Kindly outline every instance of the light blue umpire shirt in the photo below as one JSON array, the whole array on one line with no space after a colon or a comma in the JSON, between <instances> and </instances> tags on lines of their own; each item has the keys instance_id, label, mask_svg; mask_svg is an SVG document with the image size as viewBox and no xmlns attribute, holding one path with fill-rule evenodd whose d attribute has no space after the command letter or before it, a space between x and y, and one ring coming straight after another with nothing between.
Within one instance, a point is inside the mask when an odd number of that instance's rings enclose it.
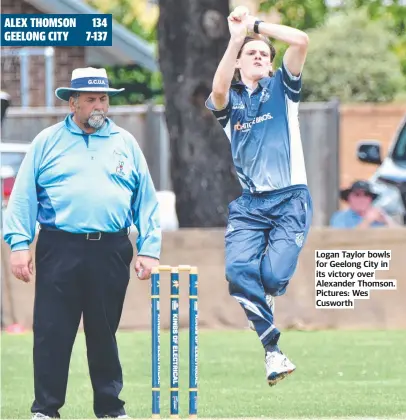
<instances>
[{"instance_id":1,"label":"light blue umpire shirt","mask_svg":"<svg viewBox=\"0 0 406 420\"><path fill-rule=\"evenodd\" d=\"M13 251L27 249L35 236L36 221L42 225L74 233L113 232L135 225L138 231L137 246L138 254L159 259L161 248L161 234L157 196L144 156L135 138L108 118L103 126L93 134L84 133L77 125L70 114L63 121L44 130L36 136L19 170L7 208L4 223L4 238Z\"/></svg>"},{"instance_id":2,"label":"light blue umpire shirt","mask_svg":"<svg viewBox=\"0 0 406 420\"><path fill-rule=\"evenodd\" d=\"M274 76L260 79L257 87L252 93L242 82L234 83L229 92L229 98L227 106L221 110L216 110L210 96L206 102L206 107L211 110L223 128L230 142L233 160L242 189L255 193L275 190L298 184L307 185L307 179L299 126L298 110L302 83L302 75L293 76L283 62L281 67L275 72Z\"/></svg>"}]
</instances>

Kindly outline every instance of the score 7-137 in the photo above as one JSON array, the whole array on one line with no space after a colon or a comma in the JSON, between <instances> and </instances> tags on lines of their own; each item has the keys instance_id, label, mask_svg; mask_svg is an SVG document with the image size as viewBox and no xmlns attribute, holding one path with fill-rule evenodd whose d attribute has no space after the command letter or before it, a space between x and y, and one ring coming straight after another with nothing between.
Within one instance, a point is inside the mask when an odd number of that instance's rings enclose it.
<instances>
[{"instance_id":1,"label":"score 7-137","mask_svg":"<svg viewBox=\"0 0 406 420\"><path fill-rule=\"evenodd\" d=\"M89 40L96 41L106 41L108 32L86 32L86 41L91 41Z\"/></svg>"}]
</instances>

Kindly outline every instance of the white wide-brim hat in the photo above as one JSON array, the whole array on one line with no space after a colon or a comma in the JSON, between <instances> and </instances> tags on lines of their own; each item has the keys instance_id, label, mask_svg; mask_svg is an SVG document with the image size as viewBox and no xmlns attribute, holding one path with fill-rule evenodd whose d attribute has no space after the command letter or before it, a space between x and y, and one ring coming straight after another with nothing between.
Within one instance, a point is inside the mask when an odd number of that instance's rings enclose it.
<instances>
[{"instance_id":1,"label":"white wide-brim hat","mask_svg":"<svg viewBox=\"0 0 406 420\"><path fill-rule=\"evenodd\" d=\"M111 96L115 95L125 90L124 88L118 89L110 88L106 70L104 68L98 69L90 67L86 68L79 68L72 71L71 87L61 87L56 89L55 93L58 98L68 102L72 92L92 92L105 93Z\"/></svg>"}]
</instances>

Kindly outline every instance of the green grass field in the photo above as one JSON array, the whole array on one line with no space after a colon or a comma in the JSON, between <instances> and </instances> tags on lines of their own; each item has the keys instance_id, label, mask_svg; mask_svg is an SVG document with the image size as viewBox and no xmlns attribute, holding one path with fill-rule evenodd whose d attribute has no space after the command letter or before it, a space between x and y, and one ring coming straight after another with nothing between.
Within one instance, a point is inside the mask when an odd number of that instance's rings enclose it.
<instances>
[{"instance_id":1,"label":"green grass field","mask_svg":"<svg viewBox=\"0 0 406 420\"><path fill-rule=\"evenodd\" d=\"M297 364L297 371L273 388L269 387L264 378L263 351L255 334L250 331L199 331L199 418L322 418L343 417L406 418L406 331L366 331L284 332L280 343L282 350ZM1 419L28 418L33 395L32 362L32 334L10 336L2 334L2 406ZM134 418L147 418L151 416L150 334L146 332L120 332L118 336L125 383L121 396L126 402L127 413ZM61 413L63 419L95 418L92 409L92 393L87 367L84 337L80 332L75 344L71 366L66 403ZM169 417L169 334L162 333L161 395L162 417ZM181 417L187 418L188 356L187 331L181 331L180 366L181 395L180 400Z\"/></svg>"}]
</instances>

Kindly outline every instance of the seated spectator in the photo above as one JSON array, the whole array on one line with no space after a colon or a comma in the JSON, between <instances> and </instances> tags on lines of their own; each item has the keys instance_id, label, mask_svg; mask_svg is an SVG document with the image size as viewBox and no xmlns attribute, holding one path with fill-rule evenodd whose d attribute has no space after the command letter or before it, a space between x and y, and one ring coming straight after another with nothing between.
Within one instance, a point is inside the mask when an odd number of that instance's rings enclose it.
<instances>
[{"instance_id":1,"label":"seated spectator","mask_svg":"<svg viewBox=\"0 0 406 420\"><path fill-rule=\"evenodd\" d=\"M351 228L388 227L398 226L397 225L384 210L374 206L373 202L379 196L372 191L370 184L366 181L355 181L351 187L340 191L340 195L341 199L347 202L349 207L348 209L335 212L331 218L330 222L330 226L336 228Z\"/></svg>"}]
</instances>

